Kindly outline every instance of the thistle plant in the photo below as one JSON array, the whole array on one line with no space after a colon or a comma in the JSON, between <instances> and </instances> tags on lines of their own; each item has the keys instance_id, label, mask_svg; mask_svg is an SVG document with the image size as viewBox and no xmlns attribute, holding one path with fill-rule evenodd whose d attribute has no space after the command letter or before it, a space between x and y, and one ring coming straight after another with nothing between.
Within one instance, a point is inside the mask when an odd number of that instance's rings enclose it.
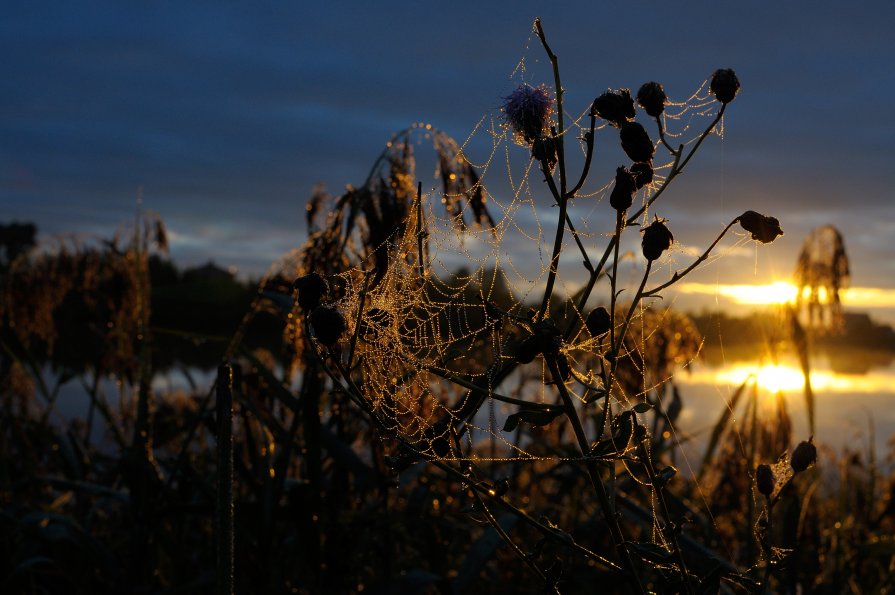
<instances>
[{"instance_id":1,"label":"thistle plant","mask_svg":"<svg viewBox=\"0 0 895 595\"><path fill-rule=\"evenodd\" d=\"M554 85L523 83L503 99L502 118L507 132L529 155L555 208L553 240L538 298L527 303L500 289L506 273L481 267L447 276L437 273L446 234L480 234L497 247L514 221L508 209L496 217L487 204L492 197L464 148L431 126L415 126L394 136L362 185L335 199L318 194L309 208L310 239L297 256L288 334L306 379L328 382L371 421L369 441L385 445L389 467L397 474L424 462L458 486L478 520L488 525L547 591L557 591L562 580L562 560L544 553L545 542L583 557L606 574L614 590L641 593L660 585L665 592L716 592L721 581L754 591L766 588L768 576L726 562L687 532L687 510L672 493L676 470L665 455L675 447L665 438L681 408L677 391L667 391L676 361L695 357L699 340L690 340L685 323L655 308L657 298L708 260L724 236L737 225L759 243L769 243L784 232L775 218L749 210L732 218L700 256L667 278L655 278L675 244L672 221L659 217L660 202L703 144L717 129L741 86L733 69L718 69L707 84L717 110L706 128L686 141L666 130L668 98L661 83L643 83L634 97L628 88L607 89L585 108L579 144L584 156L579 172L567 157L571 142L558 60L538 19L535 33L551 64ZM573 463L572 483L584 476L606 538L595 550L547 519L538 518L513 501L512 480L497 480L498 471L519 476L521 466L546 458ZM586 195L597 133L616 137L629 162L618 165L600 206L614 221L601 253L586 248L570 207ZM432 143L450 232L437 226L438 215L419 183L414 185L418 138ZM584 286L564 301L556 296L564 250L579 251L586 274ZM630 289L621 282L622 239L640 235L640 281ZM496 402L510 410L502 431L490 430L491 456L482 456L483 445L472 436L482 431L481 418L486 403L493 423ZM519 541L526 536L507 529L503 514L541 535L533 551ZM539 389L507 391L510 378L539 380ZM759 491L764 494L774 472L761 467ZM498 434L511 456L497 457ZM601 304L591 305L599 292L608 298ZM622 518L623 510L640 522Z\"/></svg>"}]
</instances>

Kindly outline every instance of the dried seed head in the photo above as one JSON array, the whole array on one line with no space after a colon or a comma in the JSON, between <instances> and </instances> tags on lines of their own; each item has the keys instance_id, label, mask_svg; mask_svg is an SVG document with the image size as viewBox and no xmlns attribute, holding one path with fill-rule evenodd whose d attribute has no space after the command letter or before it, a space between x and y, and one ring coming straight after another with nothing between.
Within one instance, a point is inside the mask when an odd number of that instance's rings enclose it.
<instances>
[{"instance_id":1,"label":"dried seed head","mask_svg":"<svg viewBox=\"0 0 895 595\"><path fill-rule=\"evenodd\" d=\"M657 219L643 231L642 248L643 254L646 259L650 261L657 260L664 251L670 248L673 242L673 236L670 230L665 225L663 221Z\"/></svg>"},{"instance_id":2,"label":"dried seed head","mask_svg":"<svg viewBox=\"0 0 895 595\"><path fill-rule=\"evenodd\" d=\"M638 190L652 182L654 171L650 163L643 162L633 164L630 170L634 177L635 187Z\"/></svg>"},{"instance_id":3,"label":"dried seed head","mask_svg":"<svg viewBox=\"0 0 895 595\"><path fill-rule=\"evenodd\" d=\"M315 272L311 272L294 280L291 288L298 291L298 302L303 311L308 312L317 307L320 303L321 299L328 291L328 285L326 281L322 276Z\"/></svg>"},{"instance_id":4,"label":"dried seed head","mask_svg":"<svg viewBox=\"0 0 895 595\"><path fill-rule=\"evenodd\" d=\"M621 127L626 122L634 119L635 113L634 103L629 90L625 88L616 91L610 90L596 98L593 103L591 109L591 114L596 115L617 127Z\"/></svg>"},{"instance_id":5,"label":"dried seed head","mask_svg":"<svg viewBox=\"0 0 895 595\"><path fill-rule=\"evenodd\" d=\"M742 228L752 234L752 239L765 243L770 243L779 235L783 235L783 231L780 227L779 221L774 217L766 216L750 210L745 212L738 219Z\"/></svg>"},{"instance_id":6,"label":"dried seed head","mask_svg":"<svg viewBox=\"0 0 895 595\"><path fill-rule=\"evenodd\" d=\"M607 308L600 306L591 311L588 315L586 320L585 325L592 337L597 337L602 335L610 330L611 318Z\"/></svg>"},{"instance_id":7,"label":"dried seed head","mask_svg":"<svg viewBox=\"0 0 895 595\"><path fill-rule=\"evenodd\" d=\"M547 86L543 84L537 87L524 83L519 86L508 96L504 98L503 110L507 122L516 135L516 140L522 144L532 144L534 140L540 138L549 127L549 121L554 109L554 101Z\"/></svg>"},{"instance_id":8,"label":"dried seed head","mask_svg":"<svg viewBox=\"0 0 895 595\"><path fill-rule=\"evenodd\" d=\"M548 355L557 355L562 344L562 338L560 330L552 319L546 318L533 325L534 337L537 342L539 352Z\"/></svg>"},{"instance_id":9,"label":"dried seed head","mask_svg":"<svg viewBox=\"0 0 895 595\"><path fill-rule=\"evenodd\" d=\"M430 442L431 450L439 457L446 457L451 453L450 442L443 436L435 436Z\"/></svg>"},{"instance_id":10,"label":"dried seed head","mask_svg":"<svg viewBox=\"0 0 895 595\"><path fill-rule=\"evenodd\" d=\"M550 172L553 172L558 161L555 139L548 137L535 139L532 144L532 156L540 162L545 162Z\"/></svg>"},{"instance_id":11,"label":"dried seed head","mask_svg":"<svg viewBox=\"0 0 895 595\"><path fill-rule=\"evenodd\" d=\"M531 363L540 352L538 341L533 337L528 337L517 344L514 350L514 358L517 363L524 364Z\"/></svg>"},{"instance_id":12,"label":"dried seed head","mask_svg":"<svg viewBox=\"0 0 895 595\"><path fill-rule=\"evenodd\" d=\"M813 437L807 441L803 441L793 450L790 460L791 466L795 472L801 472L805 470L810 466L816 462L817 456L817 450L813 443Z\"/></svg>"},{"instance_id":13,"label":"dried seed head","mask_svg":"<svg viewBox=\"0 0 895 595\"><path fill-rule=\"evenodd\" d=\"M337 309L326 306L318 306L310 313L310 322L317 340L322 344L328 346L332 346L336 344L341 336L345 331L347 327L344 317Z\"/></svg>"},{"instance_id":14,"label":"dried seed head","mask_svg":"<svg viewBox=\"0 0 895 595\"><path fill-rule=\"evenodd\" d=\"M631 172L626 167L619 167L616 172L615 185L610 196L610 205L618 211L624 211L632 205L635 189L635 181Z\"/></svg>"},{"instance_id":15,"label":"dried seed head","mask_svg":"<svg viewBox=\"0 0 895 595\"><path fill-rule=\"evenodd\" d=\"M770 466L766 464L760 464L757 468L755 478L758 492L768 497L772 494L774 487L775 480L773 472Z\"/></svg>"},{"instance_id":16,"label":"dried seed head","mask_svg":"<svg viewBox=\"0 0 895 595\"><path fill-rule=\"evenodd\" d=\"M621 126L620 136L622 147L626 154L635 162L651 162L654 154L655 148L645 129L639 123L633 122L628 122Z\"/></svg>"},{"instance_id":17,"label":"dried seed head","mask_svg":"<svg viewBox=\"0 0 895 595\"><path fill-rule=\"evenodd\" d=\"M642 85L638 91L637 96L637 103L652 117L657 117L663 113L667 97L661 84L657 82L649 82Z\"/></svg>"},{"instance_id":18,"label":"dried seed head","mask_svg":"<svg viewBox=\"0 0 895 595\"><path fill-rule=\"evenodd\" d=\"M722 104L726 104L730 102L734 99L740 88L740 84L734 70L730 69L718 69L713 73L710 84L711 91Z\"/></svg>"}]
</instances>

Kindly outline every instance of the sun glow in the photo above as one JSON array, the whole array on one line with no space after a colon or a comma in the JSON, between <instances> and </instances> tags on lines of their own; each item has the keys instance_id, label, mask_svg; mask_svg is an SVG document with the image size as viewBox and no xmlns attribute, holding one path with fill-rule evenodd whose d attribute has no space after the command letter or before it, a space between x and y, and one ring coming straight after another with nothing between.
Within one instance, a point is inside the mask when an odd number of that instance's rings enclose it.
<instances>
[{"instance_id":1,"label":"sun glow","mask_svg":"<svg viewBox=\"0 0 895 595\"><path fill-rule=\"evenodd\" d=\"M730 298L737 303L742 304L764 305L781 304L794 302L798 293L798 288L790 282L784 281L779 281L763 285L724 285L718 287L718 294Z\"/></svg>"},{"instance_id":2,"label":"sun glow","mask_svg":"<svg viewBox=\"0 0 895 595\"><path fill-rule=\"evenodd\" d=\"M791 303L795 301L799 291L797 287L790 282L781 280L766 284L720 284L698 283L681 283L675 287L683 293L725 297L739 305L770 305ZM840 290L840 297L844 305L857 308L895 308L895 289L864 287L851 287ZM819 288L818 295L819 300L824 303L829 299L825 288ZM803 298L807 299L810 289L803 288Z\"/></svg>"},{"instance_id":3,"label":"sun glow","mask_svg":"<svg viewBox=\"0 0 895 595\"><path fill-rule=\"evenodd\" d=\"M752 366L736 366L717 375L719 381L732 384L740 384L753 377L760 387L772 393L786 391L801 390L804 386L804 378L800 370L790 366L778 364L766 364L757 368Z\"/></svg>"},{"instance_id":4,"label":"sun glow","mask_svg":"<svg viewBox=\"0 0 895 595\"><path fill-rule=\"evenodd\" d=\"M680 286L680 290L686 293L697 293L718 295L731 299L734 303L746 305L773 305L791 303L795 301L799 291L798 287L787 281L780 280L771 283L755 285L751 284L721 284L685 283ZM822 292L821 300L825 300L825 292Z\"/></svg>"}]
</instances>

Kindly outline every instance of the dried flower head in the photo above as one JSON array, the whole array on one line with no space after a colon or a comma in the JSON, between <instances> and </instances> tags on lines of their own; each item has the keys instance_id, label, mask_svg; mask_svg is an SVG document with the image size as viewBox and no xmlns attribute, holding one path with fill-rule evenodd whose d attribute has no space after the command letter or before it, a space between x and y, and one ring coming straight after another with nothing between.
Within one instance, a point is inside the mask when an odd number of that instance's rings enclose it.
<instances>
[{"instance_id":1,"label":"dried flower head","mask_svg":"<svg viewBox=\"0 0 895 595\"><path fill-rule=\"evenodd\" d=\"M533 327L534 337L537 342L539 353L552 356L556 356L559 352L562 342L562 335L560 329L553 320L548 317L536 323Z\"/></svg>"},{"instance_id":2,"label":"dried flower head","mask_svg":"<svg viewBox=\"0 0 895 595\"><path fill-rule=\"evenodd\" d=\"M651 183L653 179L654 171L650 163L644 162L640 162L632 165L630 169L631 173L634 177L635 187L638 190Z\"/></svg>"},{"instance_id":3,"label":"dried flower head","mask_svg":"<svg viewBox=\"0 0 895 595\"><path fill-rule=\"evenodd\" d=\"M326 306L318 306L310 313L310 322L317 340L322 344L328 346L332 346L336 344L341 336L345 331L347 327L344 317L337 309Z\"/></svg>"},{"instance_id":4,"label":"dried flower head","mask_svg":"<svg viewBox=\"0 0 895 595\"><path fill-rule=\"evenodd\" d=\"M596 115L617 127L621 127L625 123L631 120L635 117L635 112L634 103L629 90L625 88L616 91L610 90L596 98L592 105L591 114Z\"/></svg>"},{"instance_id":5,"label":"dried flower head","mask_svg":"<svg viewBox=\"0 0 895 595\"><path fill-rule=\"evenodd\" d=\"M758 491L765 496L768 497L772 494L774 488L775 480L773 472L770 466L766 464L760 464L757 468L755 478Z\"/></svg>"},{"instance_id":6,"label":"dried flower head","mask_svg":"<svg viewBox=\"0 0 895 595\"><path fill-rule=\"evenodd\" d=\"M634 177L630 171L624 167L619 167L616 172L615 185L610 196L610 205L618 211L624 211L632 205L633 199L633 195L636 189Z\"/></svg>"},{"instance_id":7,"label":"dried flower head","mask_svg":"<svg viewBox=\"0 0 895 595\"><path fill-rule=\"evenodd\" d=\"M710 84L711 91L722 104L726 104L730 102L734 99L740 88L740 84L734 70L730 69L718 69L713 73Z\"/></svg>"},{"instance_id":8,"label":"dried flower head","mask_svg":"<svg viewBox=\"0 0 895 595\"><path fill-rule=\"evenodd\" d=\"M549 126L550 118L554 112L554 101L547 86L543 84L536 87L523 83L504 99L503 110L507 123L512 129L516 137L517 142L528 145L542 136Z\"/></svg>"},{"instance_id":9,"label":"dried flower head","mask_svg":"<svg viewBox=\"0 0 895 595\"><path fill-rule=\"evenodd\" d=\"M515 346L514 353L514 358L517 363L524 364L531 363L540 352L538 341L533 337L527 337Z\"/></svg>"},{"instance_id":10,"label":"dried flower head","mask_svg":"<svg viewBox=\"0 0 895 595\"><path fill-rule=\"evenodd\" d=\"M670 248L673 242L673 235L662 220L657 219L645 229L643 230L642 249L644 257L650 261L657 260L663 252Z\"/></svg>"},{"instance_id":11,"label":"dried flower head","mask_svg":"<svg viewBox=\"0 0 895 595\"><path fill-rule=\"evenodd\" d=\"M792 453L790 460L791 467L796 472L801 472L805 470L810 466L816 462L817 456L817 450L813 443L813 437L807 441L803 441L799 443Z\"/></svg>"},{"instance_id":12,"label":"dried flower head","mask_svg":"<svg viewBox=\"0 0 895 595\"><path fill-rule=\"evenodd\" d=\"M597 337L602 335L610 330L611 320L610 314L605 307L599 306L591 311L586 318L585 325L592 337Z\"/></svg>"},{"instance_id":13,"label":"dried flower head","mask_svg":"<svg viewBox=\"0 0 895 595\"><path fill-rule=\"evenodd\" d=\"M551 173L553 172L558 161L556 142L553 138L547 137L543 137L534 140L532 144L532 157L540 162L544 162Z\"/></svg>"},{"instance_id":14,"label":"dried flower head","mask_svg":"<svg viewBox=\"0 0 895 595\"><path fill-rule=\"evenodd\" d=\"M652 117L657 117L663 113L667 98L662 85L657 82L649 82L642 85L638 91L637 96L637 103Z\"/></svg>"},{"instance_id":15,"label":"dried flower head","mask_svg":"<svg viewBox=\"0 0 895 595\"><path fill-rule=\"evenodd\" d=\"M655 148L645 129L639 123L633 122L628 122L621 126L620 136L622 147L626 154L635 162L651 162L654 154Z\"/></svg>"},{"instance_id":16,"label":"dried flower head","mask_svg":"<svg viewBox=\"0 0 895 595\"><path fill-rule=\"evenodd\" d=\"M297 300L303 311L308 312L317 307L320 303L321 299L328 291L328 285L326 281L322 276L315 272L311 272L294 280L292 286L293 290L297 290L298 294Z\"/></svg>"},{"instance_id":17,"label":"dried flower head","mask_svg":"<svg viewBox=\"0 0 895 595\"><path fill-rule=\"evenodd\" d=\"M771 243L778 235L784 235L778 220L774 217L766 216L750 210L742 214L738 219L742 228L752 234L752 239L765 243Z\"/></svg>"}]
</instances>

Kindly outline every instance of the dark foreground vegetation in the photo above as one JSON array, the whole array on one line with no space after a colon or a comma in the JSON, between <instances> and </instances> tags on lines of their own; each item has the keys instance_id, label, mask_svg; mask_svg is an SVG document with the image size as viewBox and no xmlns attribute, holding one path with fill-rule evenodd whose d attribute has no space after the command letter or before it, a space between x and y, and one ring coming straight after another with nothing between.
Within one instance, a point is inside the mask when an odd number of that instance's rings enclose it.
<instances>
[{"instance_id":1,"label":"dark foreground vegetation","mask_svg":"<svg viewBox=\"0 0 895 595\"><path fill-rule=\"evenodd\" d=\"M883 474L882 454L856 447L838 455L823 448L822 437L795 436L783 399L769 415L759 405L759 387L746 380L709 436L701 463L690 474L674 467L683 435L675 429L684 403L673 374L697 355L703 339L693 321L650 300L702 263L715 246L669 281L651 277L652 265L674 244L669 222L645 214L712 132L740 86L732 70L721 69L711 77L712 121L686 146L665 142L665 95L659 83L646 83L637 94L640 118L658 127L657 144L636 121L633 99L627 89L600 94L582 121L583 164L566 159L574 140L564 134L562 95L523 84L505 103L507 126L541 175L554 202L555 241L536 300L519 298L495 262L440 277L432 259L438 231L431 203L424 206L411 152L413 130L395 135L364 184L337 197L316 193L308 207L309 239L271 275L249 289L214 267L181 273L164 261L165 235L161 221L142 214L125 238L36 249L21 240L5 253L0 291L0 592L7 593L355 593L762 593L881 593L893 590L895 476ZM620 166L604 203L610 236L601 259L564 234L578 238L566 207L587 180L597 121L607 122L600 134L619 137L630 166ZM447 220L461 234L473 229L497 237L509 220L489 211L487 190L457 145L444 133L425 129L439 162ZM184 362L219 365L215 386L168 390L152 381ZM620 237L642 228L641 283L619 298ZM563 247L580 252L590 280L579 293L561 298L555 291ZM749 240L770 243L783 231L775 218L748 211L733 218L717 239L736 226ZM58 415L61 386L80 384L89 406L85 415L71 420ZM809 373L813 333L790 312L786 335ZM537 21L536 30L560 89L558 61ZM653 151L667 151L673 164L653 171Z\"/></svg>"}]
</instances>

